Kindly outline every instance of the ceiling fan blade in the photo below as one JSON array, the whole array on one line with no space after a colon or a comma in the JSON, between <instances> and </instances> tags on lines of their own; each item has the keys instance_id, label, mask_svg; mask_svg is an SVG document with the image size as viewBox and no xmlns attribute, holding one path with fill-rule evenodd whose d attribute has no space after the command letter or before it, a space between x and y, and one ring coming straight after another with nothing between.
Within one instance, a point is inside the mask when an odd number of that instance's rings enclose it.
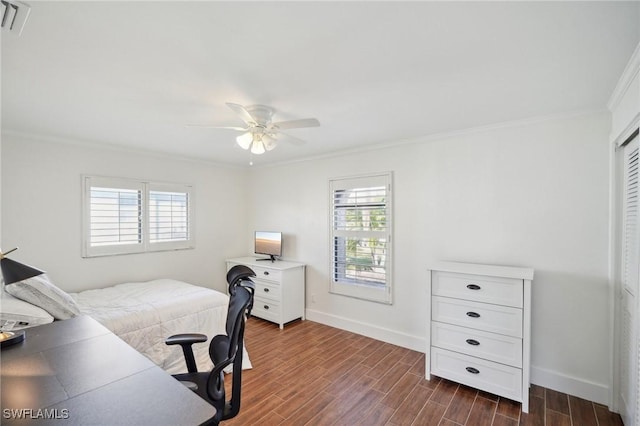
<instances>
[{"instance_id":1,"label":"ceiling fan blade","mask_svg":"<svg viewBox=\"0 0 640 426\"><path fill-rule=\"evenodd\" d=\"M185 125L185 127L192 128L206 128L219 129L223 129L239 131L246 131L249 129L235 126L222 126L202 125Z\"/></svg>"},{"instance_id":2,"label":"ceiling fan blade","mask_svg":"<svg viewBox=\"0 0 640 426\"><path fill-rule=\"evenodd\" d=\"M288 134L282 132L278 132L278 136L283 136L283 140L287 142L291 143L295 145L302 145L306 143L306 141Z\"/></svg>"},{"instance_id":3,"label":"ceiling fan blade","mask_svg":"<svg viewBox=\"0 0 640 426\"><path fill-rule=\"evenodd\" d=\"M307 128L305 127L317 127L321 125L318 120L314 118L308 118L306 119L302 119L286 121L278 122L272 124L273 126L277 126L280 129Z\"/></svg>"},{"instance_id":4,"label":"ceiling fan blade","mask_svg":"<svg viewBox=\"0 0 640 426\"><path fill-rule=\"evenodd\" d=\"M255 125L257 122L253 116L248 112L244 106L238 104L230 103L226 103L227 106L230 107L233 111L237 113L244 122L250 126Z\"/></svg>"}]
</instances>

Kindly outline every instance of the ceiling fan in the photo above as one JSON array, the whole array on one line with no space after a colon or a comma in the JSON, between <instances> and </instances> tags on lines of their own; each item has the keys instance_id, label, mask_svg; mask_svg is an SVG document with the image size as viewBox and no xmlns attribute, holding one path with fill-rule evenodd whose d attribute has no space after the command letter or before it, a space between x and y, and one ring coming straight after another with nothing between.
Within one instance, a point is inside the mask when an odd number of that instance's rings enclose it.
<instances>
[{"instance_id":1,"label":"ceiling fan","mask_svg":"<svg viewBox=\"0 0 640 426\"><path fill-rule=\"evenodd\" d=\"M298 144L305 143L300 139L282 132L282 130L311 127L316 127L320 125L319 121L314 118L310 118L276 122L272 122L272 118L275 112L274 108L268 106L260 105L243 106L235 103L226 103L226 105L239 115L247 127L221 126L188 126L191 127L198 127L224 129L234 130L244 132L235 139L239 146L246 150L258 155L275 148L277 142L278 136L285 136L290 142Z\"/></svg>"}]
</instances>

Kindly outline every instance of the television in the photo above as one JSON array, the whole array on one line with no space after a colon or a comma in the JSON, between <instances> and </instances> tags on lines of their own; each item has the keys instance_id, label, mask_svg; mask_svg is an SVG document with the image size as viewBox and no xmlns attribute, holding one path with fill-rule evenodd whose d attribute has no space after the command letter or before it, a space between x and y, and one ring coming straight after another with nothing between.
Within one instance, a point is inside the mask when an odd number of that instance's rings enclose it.
<instances>
[{"instance_id":1,"label":"television","mask_svg":"<svg viewBox=\"0 0 640 426\"><path fill-rule=\"evenodd\" d=\"M273 263L276 259L282 255L282 232L259 231L255 231L254 248L255 254L269 255L269 258L261 258L256 260L271 260Z\"/></svg>"}]
</instances>

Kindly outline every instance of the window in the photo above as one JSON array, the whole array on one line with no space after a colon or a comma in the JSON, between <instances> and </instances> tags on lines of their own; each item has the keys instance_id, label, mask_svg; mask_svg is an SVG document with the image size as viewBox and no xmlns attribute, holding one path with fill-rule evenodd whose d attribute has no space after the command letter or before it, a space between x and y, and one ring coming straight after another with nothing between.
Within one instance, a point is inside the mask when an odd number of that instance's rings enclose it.
<instances>
[{"instance_id":1,"label":"window","mask_svg":"<svg viewBox=\"0 0 640 426\"><path fill-rule=\"evenodd\" d=\"M193 221L191 217L192 201L192 189L189 185L173 184L162 184L125 179L89 176L83 176L83 256L88 257L108 255L137 253L151 251L184 249L193 247Z\"/></svg>"},{"instance_id":2,"label":"window","mask_svg":"<svg viewBox=\"0 0 640 426\"><path fill-rule=\"evenodd\" d=\"M392 228L391 199L391 172L377 175L335 179L330 181L331 201L331 227L332 273L331 292L391 304L391 232Z\"/></svg>"},{"instance_id":3,"label":"window","mask_svg":"<svg viewBox=\"0 0 640 426\"><path fill-rule=\"evenodd\" d=\"M174 241L184 241L189 239L188 202L188 192L163 191L151 190L149 193L149 228L150 243L154 243Z\"/></svg>"}]
</instances>

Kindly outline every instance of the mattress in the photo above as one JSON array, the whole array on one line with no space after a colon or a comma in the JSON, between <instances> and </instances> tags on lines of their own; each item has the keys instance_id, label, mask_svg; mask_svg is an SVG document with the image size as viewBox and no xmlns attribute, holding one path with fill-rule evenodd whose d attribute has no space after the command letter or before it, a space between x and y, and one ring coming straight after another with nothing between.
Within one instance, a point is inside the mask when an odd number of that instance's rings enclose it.
<instances>
[{"instance_id":1,"label":"mattress","mask_svg":"<svg viewBox=\"0 0 640 426\"><path fill-rule=\"evenodd\" d=\"M213 367L208 353L209 339L216 334L225 334L225 324L228 306L228 295L217 291L170 279L160 279L147 282L125 283L101 289L88 290L77 293L71 293L71 297L78 303L82 314L89 315L159 366L171 374L186 372L184 357L180 345L168 346L163 343L168 336L181 333L200 333L208 336L208 343L197 343L192 346L199 371L206 371ZM252 368L245 349L242 368Z\"/></svg>"}]
</instances>

